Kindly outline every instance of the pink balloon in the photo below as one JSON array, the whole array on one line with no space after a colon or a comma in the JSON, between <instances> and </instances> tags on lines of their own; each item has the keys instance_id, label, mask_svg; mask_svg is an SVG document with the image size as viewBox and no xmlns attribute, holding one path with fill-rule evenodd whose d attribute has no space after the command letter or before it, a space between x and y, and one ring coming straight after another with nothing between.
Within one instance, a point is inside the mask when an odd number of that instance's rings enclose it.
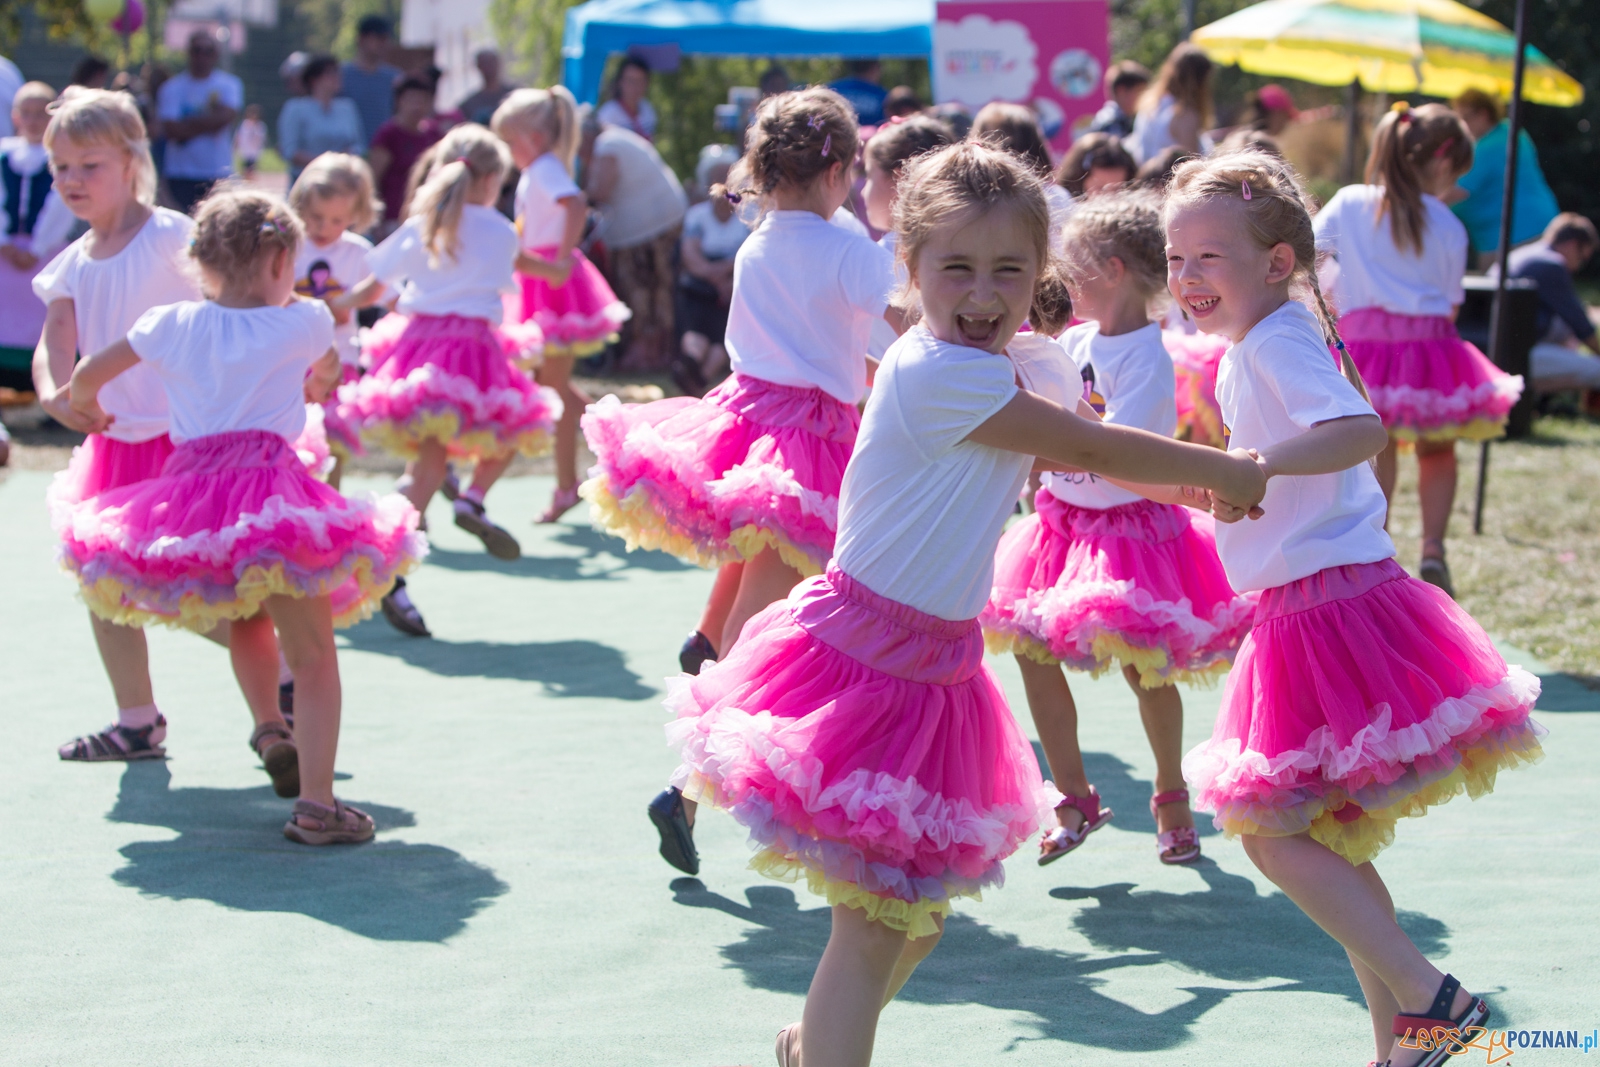
<instances>
[{"instance_id":1,"label":"pink balloon","mask_svg":"<svg viewBox=\"0 0 1600 1067\"><path fill-rule=\"evenodd\" d=\"M110 26L113 30L121 34L131 34L136 32L143 26L145 19L145 9L140 0L128 0L121 14L111 21Z\"/></svg>"}]
</instances>

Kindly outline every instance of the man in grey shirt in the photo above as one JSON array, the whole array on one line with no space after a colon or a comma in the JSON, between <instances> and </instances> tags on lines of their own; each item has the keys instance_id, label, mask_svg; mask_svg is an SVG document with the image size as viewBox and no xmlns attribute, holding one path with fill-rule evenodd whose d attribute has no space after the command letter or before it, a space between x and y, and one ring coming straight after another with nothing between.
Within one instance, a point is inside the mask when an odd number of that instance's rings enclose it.
<instances>
[{"instance_id":1,"label":"man in grey shirt","mask_svg":"<svg viewBox=\"0 0 1600 1067\"><path fill-rule=\"evenodd\" d=\"M374 15L362 18L357 25L356 59L342 65L342 95L353 101L361 118L363 147L369 145L379 126L393 114L393 89L403 74L400 69L382 61L392 41L392 30L388 19Z\"/></svg>"}]
</instances>

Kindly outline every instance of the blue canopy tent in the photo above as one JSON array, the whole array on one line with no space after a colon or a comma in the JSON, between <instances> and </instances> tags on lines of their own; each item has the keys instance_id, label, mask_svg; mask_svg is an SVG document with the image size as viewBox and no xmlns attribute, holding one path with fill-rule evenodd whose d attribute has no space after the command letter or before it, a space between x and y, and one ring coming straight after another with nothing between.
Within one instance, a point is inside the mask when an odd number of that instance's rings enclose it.
<instances>
[{"instance_id":1,"label":"blue canopy tent","mask_svg":"<svg viewBox=\"0 0 1600 1067\"><path fill-rule=\"evenodd\" d=\"M563 82L581 102L596 102L608 57L634 46L677 45L684 53L721 55L802 56L828 55L930 57L935 13L934 0L592 0L567 12L563 42Z\"/></svg>"}]
</instances>

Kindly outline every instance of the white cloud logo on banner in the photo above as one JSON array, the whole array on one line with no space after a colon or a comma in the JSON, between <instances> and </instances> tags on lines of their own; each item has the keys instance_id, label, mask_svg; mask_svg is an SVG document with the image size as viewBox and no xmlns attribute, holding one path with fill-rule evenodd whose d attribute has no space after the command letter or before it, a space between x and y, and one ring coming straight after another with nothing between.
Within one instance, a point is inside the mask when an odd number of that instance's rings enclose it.
<instances>
[{"instance_id":1,"label":"white cloud logo on banner","mask_svg":"<svg viewBox=\"0 0 1600 1067\"><path fill-rule=\"evenodd\" d=\"M1015 21L973 14L965 16L959 22L937 21L934 33L936 96L943 101L954 101L977 108L994 100L1025 101L1038 78L1036 62L1038 50L1026 27Z\"/></svg>"}]
</instances>

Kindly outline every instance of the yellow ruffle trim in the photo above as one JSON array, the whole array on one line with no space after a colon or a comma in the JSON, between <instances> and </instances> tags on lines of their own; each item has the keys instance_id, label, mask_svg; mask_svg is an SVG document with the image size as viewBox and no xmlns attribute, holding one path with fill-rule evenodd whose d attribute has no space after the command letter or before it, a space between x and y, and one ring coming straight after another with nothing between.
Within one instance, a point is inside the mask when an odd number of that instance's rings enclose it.
<instances>
[{"instance_id":1,"label":"yellow ruffle trim","mask_svg":"<svg viewBox=\"0 0 1600 1067\"><path fill-rule=\"evenodd\" d=\"M843 905L864 911L869 921L879 922L892 929L905 932L912 940L940 933L940 926L934 922L934 915L948 916L952 910L950 900L923 899L913 903L896 898L877 895L847 881L831 879L796 858L768 849L757 853L749 863L752 870L779 881L794 883L804 877L809 891L826 899L830 906ZM975 891L964 895L981 900L981 894Z\"/></svg>"},{"instance_id":2,"label":"yellow ruffle trim","mask_svg":"<svg viewBox=\"0 0 1600 1067\"><path fill-rule=\"evenodd\" d=\"M370 449L379 449L409 460L417 458L420 443L433 438L444 442L450 455L482 459L494 459L517 453L532 458L548 454L553 446L552 436L545 430L530 430L519 434L508 445L490 430L477 430L462 434L460 416L455 411L420 414L402 424L384 421L362 428L361 435L364 445Z\"/></svg>"},{"instance_id":3,"label":"yellow ruffle trim","mask_svg":"<svg viewBox=\"0 0 1600 1067\"><path fill-rule=\"evenodd\" d=\"M637 486L620 500L613 493L604 475L588 479L579 486L579 495L590 502L593 521L609 533L623 539L629 551L638 549L659 550L706 569L716 569L726 564L747 561L768 548L776 548L783 562L807 577L820 573L822 569L810 556L774 531L753 525L741 527L731 532L726 548L720 550L688 536L670 525L654 508L647 492Z\"/></svg>"},{"instance_id":4,"label":"yellow ruffle trim","mask_svg":"<svg viewBox=\"0 0 1600 1067\"><path fill-rule=\"evenodd\" d=\"M268 567L253 564L236 580L233 600L211 603L195 592L181 597L177 616L152 612L130 605L124 599L130 587L107 576L91 584L80 583L80 594L92 613L120 626L141 627L154 623L206 634L220 621L249 618L259 613L265 600L272 596L307 597L328 595L353 577L360 591L360 598L350 607L333 618L335 628L347 628L371 616L381 600L393 587L394 577L381 585L374 579L372 560L358 555L349 573L324 581L318 589L309 592L290 581L281 562ZM418 567L418 560L408 557L399 565L394 578L408 573Z\"/></svg>"},{"instance_id":5,"label":"yellow ruffle trim","mask_svg":"<svg viewBox=\"0 0 1600 1067\"><path fill-rule=\"evenodd\" d=\"M541 354L543 360L554 359L567 359L586 358L602 351L609 345L618 342L621 334L614 332L603 338L566 344L555 341L547 340Z\"/></svg>"},{"instance_id":6,"label":"yellow ruffle trim","mask_svg":"<svg viewBox=\"0 0 1600 1067\"><path fill-rule=\"evenodd\" d=\"M1519 746L1495 751L1482 747L1463 750L1461 764L1447 776L1385 808L1365 811L1352 822L1340 822L1327 807L1310 823L1310 836L1357 866L1372 861L1394 841L1397 821L1402 818L1422 816L1431 808L1444 803L1464 792L1473 800L1492 792L1498 772L1516 766L1535 763L1544 757L1542 748L1530 730ZM1221 826L1226 835L1286 836L1279 832L1264 829L1250 821L1229 819ZM1324 801L1339 801L1343 798L1331 794Z\"/></svg>"},{"instance_id":7,"label":"yellow ruffle trim","mask_svg":"<svg viewBox=\"0 0 1600 1067\"><path fill-rule=\"evenodd\" d=\"M1417 441L1438 442L1461 439L1479 442L1501 438L1505 433L1505 420L1476 419L1468 423L1447 425L1420 432L1414 428L1406 426L1391 427L1388 432L1404 447L1413 446Z\"/></svg>"},{"instance_id":8,"label":"yellow ruffle trim","mask_svg":"<svg viewBox=\"0 0 1600 1067\"><path fill-rule=\"evenodd\" d=\"M1021 656L1045 666L1060 665L1089 674L1091 678L1098 678L1113 668L1129 664L1139 671L1141 688L1152 689L1177 684L1206 688L1214 686L1230 669L1232 663L1223 661L1201 669L1168 670L1168 656L1164 650L1135 647L1113 634L1100 634L1093 640L1091 650L1099 662L1087 670L1063 663L1054 656L1046 645L1027 635L984 627L985 648L992 654Z\"/></svg>"}]
</instances>

